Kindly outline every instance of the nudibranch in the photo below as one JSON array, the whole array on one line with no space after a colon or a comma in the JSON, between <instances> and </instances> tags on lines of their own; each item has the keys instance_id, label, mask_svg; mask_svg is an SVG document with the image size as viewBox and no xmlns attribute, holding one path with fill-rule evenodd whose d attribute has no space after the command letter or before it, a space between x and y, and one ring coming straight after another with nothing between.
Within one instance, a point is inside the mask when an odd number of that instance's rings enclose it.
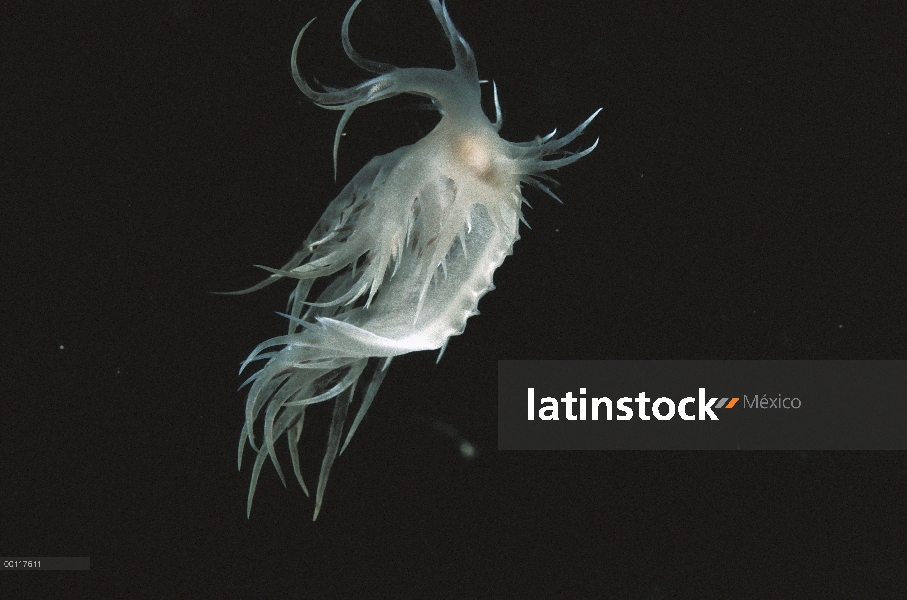
<instances>
[{"instance_id":1,"label":"nudibranch","mask_svg":"<svg viewBox=\"0 0 907 600\"><path fill-rule=\"evenodd\" d=\"M473 51L455 27L442 1L428 0L449 41L455 60L454 69L402 68L364 58L351 47L348 24L361 0L355 1L343 21L341 36L345 53L355 64L376 76L348 89L327 88L316 92L298 72L297 57L301 40L312 20L301 29L292 48L291 65L294 80L304 95L321 108L343 111L333 145L335 178L339 140L355 109L402 93L428 97L442 117L432 131L414 144L371 159L331 202L297 253L264 281L237 294L252 292L284 278L296 281L287 307L288 333L260 343L243 363L240 372L252 361L267 361L244 385L251 383L239 445L238 467L247 441L256 454L248 496L248 515L262 466L269 456L286 486L275 448L276 440L286 434L294 473L307 496L297 450L307 406L333 400L334 407L316 492L313 520L318 517L333 460L347 445L372 403L393 357L410 352L440 349L439 360L450 337L461 334L483 295L493 289L492 275L512 251L523 216L521 187L525 182L557 198L541 180L551 180L544 172L566 166L589 154L598 143L575 153L563 149L580 135L601 109L562 138L555 132L528 142L507 142L498 135L503 119L494 87L495 122L490 121L481 108L480 82ZM358 402L358 409L347 430L348 411Z\"/></svg>"}]
</instances>

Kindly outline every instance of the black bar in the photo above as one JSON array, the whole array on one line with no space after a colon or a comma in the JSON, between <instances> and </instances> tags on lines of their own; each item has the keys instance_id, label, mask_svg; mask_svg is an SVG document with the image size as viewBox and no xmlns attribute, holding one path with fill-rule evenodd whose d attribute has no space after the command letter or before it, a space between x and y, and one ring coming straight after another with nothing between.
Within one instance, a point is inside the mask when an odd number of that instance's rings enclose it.
<instances>
[{"instance_id":1,"label":"black bar","mask_svg":"<svg viewBox=\"0 0 907 600\"><path fill-rule=\"evenodd\" d=\"M907 450L907 361L589 361L499 361L499 450L697 450ZM598 419L593 420L593 406L597 409ZM531 400L535 411L529 420Z\"/></svg>"},{"instance_id":2,"label":"black bar","mask_svg":"<svg viewBox=\"0 0 907 600\"><path fill-rule=\"evenodd\" d=\"M2 569L8 571L36 571L40 570L44 571L69 570L90 570L90 557L4 557L2 560Z\"/></svg>"}]
</instances>

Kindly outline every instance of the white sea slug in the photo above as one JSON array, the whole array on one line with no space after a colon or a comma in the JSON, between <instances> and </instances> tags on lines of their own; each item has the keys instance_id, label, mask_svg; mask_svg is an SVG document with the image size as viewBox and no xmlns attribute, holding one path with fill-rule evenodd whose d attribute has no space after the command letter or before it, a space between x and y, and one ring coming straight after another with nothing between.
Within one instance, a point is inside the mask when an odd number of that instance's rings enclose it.
<instances>
[{"instance_id":1,"label":"white sea slug","mask_svg":"<svg viewBox=\"0 0 907 600\"><path fill-rule=\"evenodd\" d=\"M247 440L256 455L248 496L248 512L262 466L268 456L284 481L274 443L286 433L294 472L306 495L297 451L306 406L333 400L333 415L317 487L313 521L319 514L332 463L349 442L375 396L393 357L414 351L444 349L450 337L463 332L468 318L477 313L479 298L494 288L491 277L517 242L522 203L521 186L525 182L555 196L538 178L549 179L543 172L571 164L591 152L597 143L575 154L562 149L580 135L598 111L566 136L555 137L556 132L528 142L507 142L497 135L503 121L495 88L496 121L491 122L482 111L480 85L473 51L456 29L443 3L428 0L450 43L455 60L454 69L402 68L363 58L352 47L347 29L360 0L355 1L343 21L341 38L347 55L355 64L377 76L348 89L313 90L297 71L299 42L312 21L300 31L291 54L292 73L300 90L319 107L343 111L334 140L334 168L343 127L357 108L402 93L428 97L442 116L436 127L418 142L370 160L352 179L329 206L303 244L302 249L264 281L236 294L252 292L283 278L297 281L288 301L288 334L267 340L253 350L240 371L253 361L266 360L264 367L249 378L250 387L239 445L239 467ZM360 403L340 448L349 409L354 400Z\"/></svg>"}]
</instances>

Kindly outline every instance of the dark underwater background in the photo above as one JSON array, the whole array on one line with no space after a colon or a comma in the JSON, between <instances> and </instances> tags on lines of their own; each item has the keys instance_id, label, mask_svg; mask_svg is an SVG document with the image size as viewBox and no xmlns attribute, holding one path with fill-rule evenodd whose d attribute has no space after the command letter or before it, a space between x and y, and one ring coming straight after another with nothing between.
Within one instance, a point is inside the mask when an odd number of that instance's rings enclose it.
<instances>
[{"instance_id":1,"label":"dark underwater background","mask_svg":"<svg viewBox=\"0 0 907 600\"><path fill-rule=\"evenodd\" d=\"M311 523L313 504L291 480L286 492L270 466L264 468L250 519L244 509L251 464L236 472L236 452L245 401L236 368L257 343L283 332L287 285L236 298L209 294L248 287L264 275L253 264L277 266L289 257L342 186L370 158L421 138L438 119L419 98L400 97L359 110L341 140L338 182L332 179L331 147L338 114L312 106L293 85L288 58L298 29L317 15L300 51L300 70L313 81L348 86L364 77L343 55L339 32L347 2L212 2L172 0L134 3L12 3L0 20L3 111L0 198L4 267L0 420L0 553L4 556L91 556L91 571L1 574L7 597L602 598L617 600L907 598L907 455L906 451L698 452L498 452L496 362L501 359L907 359L905 228L907 221L907 20L903 3L728 3L450 0L451 17L476 53L480 75L497 83L504 112L503 138L517 142L572 128L601 106L582 143L601 137L594 153L556 174L563 205L528 189L527 229L462 336L452 339L439 365L431 352L398 358L350 447L335 463L320 518ZM426 1L364 0L351 24L352 41L361 55L403 66L453 66L448 46ZM307 418L302 470L314 484L326 440L327 406ZM479 451L469 460L457 448L464 439Z\"/></svg>"}]
</instances>

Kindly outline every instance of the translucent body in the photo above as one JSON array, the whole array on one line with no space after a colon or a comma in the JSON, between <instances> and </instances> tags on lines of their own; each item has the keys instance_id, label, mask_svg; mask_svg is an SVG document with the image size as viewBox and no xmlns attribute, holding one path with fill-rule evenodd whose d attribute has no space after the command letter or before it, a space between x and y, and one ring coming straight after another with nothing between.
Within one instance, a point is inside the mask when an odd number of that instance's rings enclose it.
<instances>
[{"instance_id":1,"label":"translucent body","mask_svg":"<svg viewBox=\"0 0 907 600\"><path fill-rule=\"evenodd\" d=\"M297 53L302 36L312 21L303 28L294 45L291 62L296 83L307 97L323 108L343 110L334 145L335 172L338 145L343 127L356 108L404 92L430 98L443 117L435 128L420 141L369 161L332 202L293 258L263 282L238 294L253 291L286 277L297 281L288 305L289 332L260 344L243 364L264 359L267 364L252 376L239 448L239 465L247 440L257 455L248 497L249 512L261 466L269 455L283 481L274 446L281 435L287 434L294 471L306 494L297 451L307 405L334 400L334 411L316 493L315 519L320 509L330 470L338 451L351 402L361 397L359 408L346 436L345 447L374 398L392 357L411 351L443 349L451 336L462 333L468 318L477 313L478 300L493 288L492 275L514 248L522 215L521 183L528 183L552 193L533 177L580 159L596 146L571 154L561 149L580 134L597 112L568 135L556 139L555 133L526 143L511 143L500 138L501 115L495 92L496 121L491 123L480 107L480 85L473 53L438 0L429 1L450 42L456 62L454 69L402 68L365 59L354 51L348 37L349 21L361 0L354 2L341 28L344 48L353 62L378 76L349 89L318 92L309 87L297 70ZM256 443L253 427L260 419L263 442Z\"/></svg>"}]
</instances>

